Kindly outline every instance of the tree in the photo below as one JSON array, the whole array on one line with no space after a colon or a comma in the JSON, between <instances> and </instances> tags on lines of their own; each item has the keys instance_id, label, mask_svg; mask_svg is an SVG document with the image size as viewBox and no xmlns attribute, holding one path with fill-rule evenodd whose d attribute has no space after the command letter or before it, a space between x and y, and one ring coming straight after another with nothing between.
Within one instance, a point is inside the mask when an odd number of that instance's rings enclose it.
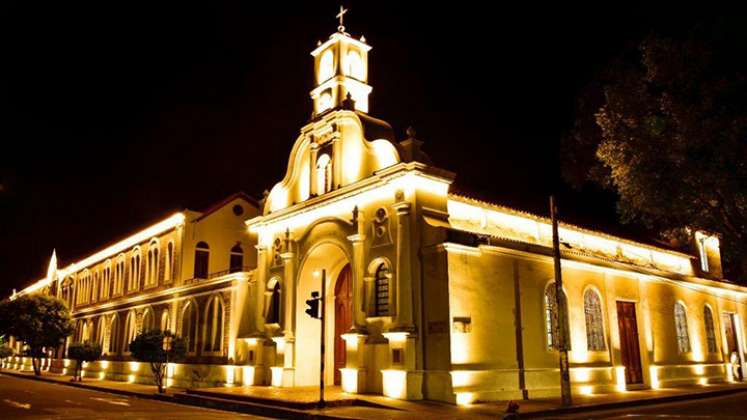
<instances>
[{"instance_id":1,"label":"tree","mask_svg":"<svg viewBox=\"0 0 747 420\"><path fill-rule=\"evenodd\" d=\"M35 375L41 375L41 358L45 356L45 350L57 348L74 330L74 325L67 307L64 301L55 297L40 295L24 295L12 300L6 300L0 303L0 324L2 329L1 333L13 336L28 346L27 355L31 357Z\"/></svg>"},{"instance_id":2,"label":"tree","mask_svg":"<svg viewBox=\"0 0 747 420\"><path fill-rule=\"evenodd\" d=\"M92 343L88 341L81 343L73 343L68 348L68 357L76 361L76 363L72 380L75 381L82 381L82 376L81 374L83 362L91 362L99 359L102 354L102 346L98 343Z\"/></svg>"},{"instance_id":3,"label":"tree","mask_svg":"<svg viewBox=\"0 0 747 420\"><path fill-rule=\"evenodd\" d=\"M133 358L136 360L149 363L159 393L164 393L163 381L167 364L170 362L178 361L182 359L186 353L186 344L184 340L174 335L168 331L163 332L159 330L151 330L140 333L130 344L129 348Z\"/></svg>"},{"instance_id":4,"label":"tree","mask_svg":"<svg viewBox=\"0 0 747 420\"><path fill-rule=\"evenodd\" d=\"M672 245L691 246L689 235L695 230L721 233L724 245L722 249L727 275L737 278L747 272L747 73L746 58L747 33L740 25L721 22L698 26L683 37L650 35L639 44L637 50L628 51L615 59L582 93L577 103L577 119L571 133L564 139L562 160L565 178L576 185L589 181L618 192L618 209L623 222L638 222L656 230Z\"/></svg>"}]
</instances>

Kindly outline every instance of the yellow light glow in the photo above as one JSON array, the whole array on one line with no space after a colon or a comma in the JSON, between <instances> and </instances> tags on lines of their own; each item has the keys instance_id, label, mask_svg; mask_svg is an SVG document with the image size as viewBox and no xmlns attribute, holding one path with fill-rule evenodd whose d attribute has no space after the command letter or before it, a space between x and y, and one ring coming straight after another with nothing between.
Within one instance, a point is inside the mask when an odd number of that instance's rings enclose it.
<instances>
[{"instance_id":1,"label":"yellow light glow","mask_svg":"<svg viewBox=\"0 0 747 420\"><path fill-rule=\"evenodd\" d=\"M456 403L463 406L468 405L473 403L475 399L475 395L473 393L469 392L460 392L456 393Z\"/></svg>"},{"instance_id":2,"label":"yellow light glow","mask_svg":"<svg viewBox=\"0 0 747 420\"><path fill-rule=\"evenodd\" d=\"M650 376L651 388L654 389L659 389L662 387L661 386L658 374L658 370L659 370L658 366L651 366L650 369Z\"/></svg>"},{"instance_id":3,"label":"yellow light glow","mask_svg":"<svg viewBox=\"0 0 747 420\"><path fill-rule=\"evenodd\" d=\"M234 384L234 367L229 365L228 366L224 366L225 374L225 379L226 377L225 384L226 386L230 386Z\"/></svg>"},{"instance_id":4,"label":"yellow light glow","mask_svg":"<svg viewBox=\"0 0 747 420\"><path fill-rule=\"evenodd\" d=\"M104 360L99 362L100 363L100 367L105 370L108 369L109 365L109 361Z\"/></svg>"},{"instance_id":5,"label":"yellow light glow","mask_svg":"<svg viewBox=\"0 0 747 420\"><path fill-rule=\"evenodd\" d=\"M708 378L699 378L698 383L699 385L703 386L708 385Z\"/></svg>"},{"instance_id":6,"label":"yellow light glow","mask_svg":"<svg viewBox=\"0 0 747 420\"><path fill-rule=\"evenodd\" d=\"M371 142L371 145L374 150L379 168L385 168L391 166L395 164L399 161L396 150L392 144L392 143L386 140L375 140Z\"/></svg>"},{"instance_id":7,"label":"yellow light glow","mask_svg":"<svg viewBox=\"0 0 747 420\"><path fill-rule=\"evenodd\" d=\"M593 387L589 385L587 385L579 387L579 392L583 395L592 395L593 393Z\"/></svg>"},{"instance_id":8,"label":"yellow light glow","mask_svg":"<svg viewBox=\"0 0 747 420\"><path fill-rule=\"evenodd\" d=\"M64 375L68 375L67 374L68 369L67 368L63 368L62 374Z\"/></svg>"},{"instance_id":9,"label":"yellow light glow","mask_svg":"<svg viewBox=\"0 0 747 420\"><path fill-rule=\"evenodd\" d=\"M388 397L401 399L406 397L406 371L400 370L382 370L383 388L383 394Z\"/></svg>"},{"instance_id":10,"label":"yellow light glow","mask_svg":"<svg viewBox=\"0 0 747 420\"><path fill-rule=\"evenodd\" d=\"M705 366L701 364L697 365L694 365L693 367L693 371L696 375L701 376L705 373Z\"/></svg>"},{"instance_id":11,"label":"yellow light glow","mask_svg":"<svg viewBox=\"0 0 747 420\"><path fill-rule=\"evenodd\" d=\"M185 217L183 213L176 213L168 218L137 233L86 258L78 262L71 264L66 267L57 270L58 277L63 277L76 272L93 264L113 255L128 249L139 243L151 238L184 223ZM49 278L44 278L19 292L16 296L32 293L50 284Z\"/></svg>"},{"instance_id":12,"label":"yellow light glow","mask_svg":"<svg viewBox=\"0 0 747 420\"><path fill-rule=\"evenodd\" d=\"M450 372L452 379L452 387L455 388L469 386L473 385L473 379L476 374L472 371L460 370L456 370Z\"/></svg>"},{"instance_id":13,"label":"yellow light glow","mask_svg":"<svg viewBox=\"0 0 747 420\"><path fill-rule=\"evenodd\" d=\"M616 390L620 392L624 392L627 388L626 384L625 371L625 367L623 366L617 366L616 368L615 366L616 378Z\"/></svg>"},{"instance_id":14,"label":"yellow light glow","mask_svg":"<svg viewBox=\"0 0 747 420\"><path fill-rule=\"evenodd\" d=\"M451 195L447 203L451 224L462 229L483 233L488 232L526 242L549 245L552 238L550 220L504 207L481 202L463 197ZM559 233L562 242L567 243L575 249L583 249L603 254L611 258L621 258L625 261L632 261L640 265L653 265L666 270L683 274L693 274L689 261L689 256L656 248L565 224L560 224Z\"/></svg>"},{"instance_id":15,"label":"yellow light glow","mask_svg":"<svg viewBox=\"0 0 747 420\"><path fill-rule=\"evenodd\" d=\"M282 386L283 368L284 367L271 367L271 385L277 387L278 387Z\"/></svg>"},{"instance_id":16,"label":"yellow light glow","mask_svg":"<svg viewBox=\"0 0 747 420\"><path fill-rule=\"evenodd\" d=\"M255 338L248 338L244 339L247 344L251 346L255 346L257 343L257 339Z\"/></svg>"},{"instance_id":17,"label":"yellow light glow","mask_svg":"<svg viewBox=\"0 0 747 420\"><path fill-rule=\"evenodd\" d=\"M242 384L246 386L250 386L254 384L254 377L255 367L253 366L243 366L242 369Z\"/></svg>"},{"instance_id":18,"label":"yellow light glow","mask_svg":"<svg viewBox=\"0 0 747 420\"><path fill-rule=\"evenodd\" d=\"M358 369L354 368L340 368L341 376L341 387L344 392L353 393L358 393Z\"/></svg>"},{"instance_id":19,"label":"yellow light glow","mask_svg":"<svg viewBox=\"0 0 747 420\"><path fill-rule=\"evenodd\" d=\"M100 380L104 380L106 375L105 372L100 372L99 374L99 378Z\"/></svg>"},{"instance_id":20,"label":"yellow light glow","mask_svg":"<svg viewBox=\"0 0 747 420\"><path fill-rule=\"evenodd\" d=\"M591 368L576 368L571 370L572 374L574 383L575 382L585 383L590 381L591 377Z\"/></svg>"},{"instance_id":21,"label":"yellow light glow","mask_svg":"<svg viewBox=\"0 0 747 420\"><path fill-rule=\"evenodd\" d=\"M370 203L377 203L391 199L395 195L395 191L405 191L405 197L410 197L415 190L446 197L450 182L423 174L414 170L406 170L402 171L398 164L390 169L391 173L387 175L382 175L382 179L371 181L378 183L369 187L362 186L359 190L330 201L321 201L309 205L301 211L295 212L271 214L250 219L246 223L250 233L260 233L264 240L263 245L269 246L276 233L308 226L315 221L325 217L349 217L354 207L363 208ZM288 194L280 184L276 184L270 196L272 197L284 195L285 198L278 198L286 203L281 205L271 200L271 208L273 212L287 207Z\"/></svg>"},{"instance_id":22,"label":"yellow light glow","mask_svg":"<svg viewBox=\"0 0 747 420\"><path fill-rule=\"evenodd\" d=\"M273 336L272 341L276 343L276 349L278 354L284 354L285 346L286 341L284 337L274 337Z\"/></svg>"},{"instance_id":23,"label":"yellow light glow","mask_svg":"<svg viewBox=\"0 0 747 420\"><path fill-rule=\"evenodd\" d=\"M136 372L138 371L140 367L140 363L136 362L132 361L134 362L129 362L129 367L131 372Z\"/></svg>"},{"instance_id":24,"label":"yellow light glow","mask_svg":"<svg viewBox=\"0 0 747 420\"><path fill-rule=\"evenodd\" d=\"M133 374L132 374L128 376L128 383L134 383L136 378L137 377Z\"/></svg>"},{"instance_id":25,"label":"yellow light glow","mask_svg":"<svg viewBox=\"0 0 747 420\"><path fill-rule=\"evenodd\" d=\"M386 332L381 334L388 340L393 343L401 343L405 342L408 336L408 332Z\"/></svg>"},{"instance_id":26,"label":"yellow light glow","mask_svg":"<svg viewBox=\"0 0 747 420\"><path fill-rule=\"evenodd\" d=\"M457 334L451 333L451 355L452 363L458 364L467 363L469 360L469 348L466 336L466 334Z\"/></svg>"}]
</instances>

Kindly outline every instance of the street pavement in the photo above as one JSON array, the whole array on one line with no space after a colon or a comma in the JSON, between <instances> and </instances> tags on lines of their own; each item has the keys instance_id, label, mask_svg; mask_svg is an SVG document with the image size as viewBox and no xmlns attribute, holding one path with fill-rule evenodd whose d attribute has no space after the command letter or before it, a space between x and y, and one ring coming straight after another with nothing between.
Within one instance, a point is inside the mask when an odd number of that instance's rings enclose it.
<instances>
[{"instance_id":1,"label":"street pavement","mask_svg":"<svg viewBox=\"0 0 747 420\"><path fill-rule=\"evenodd\" d=\"M636 408L631 407L623 409L580 413L548 418L567 419L590 419L627 420L652 419L670 420L685 419L689 420L702 419L723 419L727 420L738 419L747 419L747 393L738 393L732 395L717 397L698 399L687 401L653 405Z\"/></svg>"},{"instance_id":2,"label":"street pavement","mask_svg":"<svg viewBox=\"0 0 747 420\"><path fill-rule=\"evenodd\" d=\"M44 382L18 378L0 374L0 419L101 419L201 419L205 418L216 419L233 419L237 418L254 419L263 419L260 417L183 405L153 400L118 395Z\"/></svg>"}]
</instances>

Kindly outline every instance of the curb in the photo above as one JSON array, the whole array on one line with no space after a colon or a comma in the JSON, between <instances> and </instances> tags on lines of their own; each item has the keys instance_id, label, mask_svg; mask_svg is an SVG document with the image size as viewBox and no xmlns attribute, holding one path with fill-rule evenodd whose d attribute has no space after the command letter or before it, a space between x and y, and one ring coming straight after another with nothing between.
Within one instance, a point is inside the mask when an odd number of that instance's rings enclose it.
<instances>
[{"instance_id":1,"label":"curb","mask_svg":"<svg viewBox=\"0 0 747 420\"><path fill-rule=\"evenodd\" d=\"M79 388L139 398L156 400L183 405L214 409L225 411L268 416L279 418L287 418L315 420L349 420L355 418L340 416L334 416L318 412L293 409L284 407L246 403L239 401L229 400L195 395L184 392L172 395L143 393L126 390L110 388L84 383L61 381L42 376L38 377L2 370L0 374L14 377Z\"/></svg>"},{"instance_id":2,"label":"curb","mask_svg":"<svg viewBox=\"0 0 747 420\"><path fill-rule=\"evenodd\" d=\"M592 404L569 407L563 407L552 409L522 413L520 412L521 418L536 418L594 411L610 410L631 407L640 407L682 401L688 401L730 395L745 392L747 392L747 388L742 387L738 388L734 388L675 395L671 396L649 398L634 400Z\"/></svg>"},{"instance_id":3,"label":"curb","mask_svg":"<svg viewBox=\"0 0 747 420\"><path fill-rule=\"evenodd\" d=\"M12 376L17 378L33 380L67 386L109 393L140 398L157 400L169 402L175 402L174 397L164 394L153 393L153 394L139 392L99 386L92 384L56 380L42 376L32 376L4 370L0 371L0 375L5 375Z\"/></svg>"},{"instance_id":4,"label":"curb","mask_svg":"<svg viewBox=\"0 0 747 420\"><path fill-rule=\"evenodd\" d=\"M0 374L21 378L115 394L187 405L233 412L261 415L269 415L282 418L325 419L333 420L348 419L352 417L336 416L317 411L310 411L259 403L254 403L192 394L185 392L170 395L154 393L144 393L120 389L103 387L91 384L61 381L45 377L32 376L3 370ZM683 401L688 401L729 395L747 392L747 387L739 387L708 391L642 399L582 405L570 407L564 407L520 413L523 419L548 417L569 414L618 409L630 407L639 407Z\"/></svg>"}]
</instances>

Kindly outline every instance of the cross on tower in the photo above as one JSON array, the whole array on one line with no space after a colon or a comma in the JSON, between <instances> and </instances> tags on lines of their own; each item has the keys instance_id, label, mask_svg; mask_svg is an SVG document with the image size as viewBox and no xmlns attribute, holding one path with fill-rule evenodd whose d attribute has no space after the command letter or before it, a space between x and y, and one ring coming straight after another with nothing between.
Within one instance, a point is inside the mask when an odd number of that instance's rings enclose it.
<instances>
[{"instance_id":1,"label":"cross on tower","mask_svg":"<svg viewBox=\"0 0 747 420\"><path fill-rule=\"evenodd\" d=\"M339 20L338 32L344 32L345 30L344 23L344 14L348 12L348 9L343 8L342 4L340 7L340 11L336 16Z\"/></svg>"}]
</instances>

